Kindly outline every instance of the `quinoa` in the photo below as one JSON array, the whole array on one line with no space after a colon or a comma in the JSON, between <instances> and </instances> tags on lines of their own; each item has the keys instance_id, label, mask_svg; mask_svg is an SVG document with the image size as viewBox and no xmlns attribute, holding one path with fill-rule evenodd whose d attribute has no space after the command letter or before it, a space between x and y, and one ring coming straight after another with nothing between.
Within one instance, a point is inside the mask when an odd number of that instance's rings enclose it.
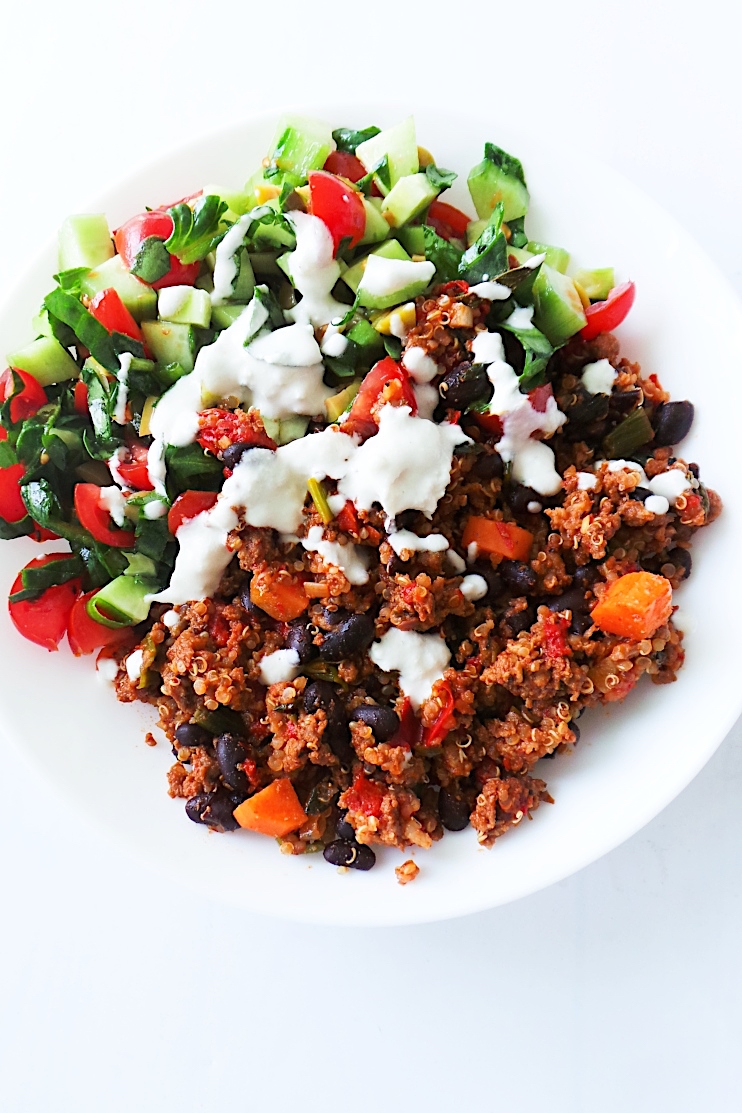
<instances>
[{"instance_id":1,"label":"quinoa","mask_svg":"<svg viewBox=\"0 0 742 1113\"><path fill-rule=\"evenodd\" d=\"M229 539L233 557L215 597L180 607L175 627L163 625L157 608L140 644L144 657L142 678L135 684L121 670L116 687L118 699L152 702L177 758L167 778L171 796L188 799L205 794L239 803L278 779L289 778L307 814L307 823L282 840L282 850L294 854L320 849L337 838L353 837L358 846L431 847L447 830L470 824L485 847L532 816L541 803L551 803L543 760L571 750L580 740L579 718L587 707L623 700L646 675L656 685L674 681L683 661L682 634L670 619L639 641L604 632L592 622L591 612L618 578L641 569L665 578L674 590L690 573L692 535L720 514L721 500L700 481L698 466L649 441L635 456L647 480L676 469L689 479L689 487L664 514L646 506L641 471L612 469L604 460L604 439L633 411L643 408L651 422L669 397L658 381L621 356L615 336L601 335L591 342L574 337L548 364L547 381L567 421L551 439L563 490L547 500L518 493L494 447L498 439L471 414L455 414L471 441L455 454L448 487L431 519L411 510L397 517L396 528L443 535L456 553L464 553L462 534L471 513L528 530L533 538L528 559L518 562L484 554L459 573L442 552L393 551L382 512L361 510L352 521L324 523L308 498L299 537L320 524L328 541L363 544L371 556L367 583L354 586L338 568L269 529L238 528ZM330 662L321 649L351 616L366 616L376 640L390 630L442 633L452 656L441 678L413 716L396 673L384 673L368 656L369 639ZM440 367L434 385L471 363L471 342L487 325L490 303L468 293L464 284L451 284L416 302L416 319L405 346L422 348ZM281 579L302 583L307 606L287 622L266 613L254 600ZM260 662L276 650L301 645L301 673L293 681L264 685ZM611 395L587 396L579 378L586 363L607 358L618 373ZM227 734L241 746L237 772L226 769L216 741ZM480 599L467 599L460 589L465 573L484 577L488 592ZM204 728L203 744L184 747L177 742L178 727L196 723ZM413 880L419 869L410 859L396 870L400 884ZM215 423L215 452L224 448L221 423ZM587 488L579 477L587 469L595 479Z\"/></svg>"}]
</instances>

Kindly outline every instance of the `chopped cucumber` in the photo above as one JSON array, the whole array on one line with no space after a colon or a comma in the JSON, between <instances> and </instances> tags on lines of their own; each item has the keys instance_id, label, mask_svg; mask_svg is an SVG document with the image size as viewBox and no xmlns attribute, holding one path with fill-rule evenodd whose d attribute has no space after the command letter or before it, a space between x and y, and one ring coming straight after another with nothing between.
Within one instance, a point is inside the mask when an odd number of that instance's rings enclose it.
<instances>
[{"instance_id":1,"label":"chopped cucumber","mask_svg":"<svg viewBox=\"0 0 742 1113\"><path fill-rule=\"evenodd\" d=\"M221 198L228 206L228 211L224 214L223 219L233 220L249 211L255 204L254 194L247 190L234 190L211 184L204 186L203 196L215 195Z\"/></svg>"},{"instance_id":2,"label":"chopped cucumber","mask_svg":"<svg viewBox=\"0 0 742 1113\"><path fill-rule=\"evenodd\" d=\"M274 438L279 445L287 444L304 436L309 423L310 418L299 415L280 419L279 426L278 436Z\"/></svg>"},{"instance_id":3,"label":"chopped cucumber","mask_svg":"<svg viewBox=\"0 0 742 1113\"><path fill-rule=\"evenodd\" d=\"M54 337L42 336L23 348L7 354L6 359L9 367L31 374L43 387L78 377L79 373L78 367L67 350Z\"/></svg>"},{"instance_id":4,"label":"chopped cucumber","mask_svg":"<svg viewBox=\"0 0 742 1113\"><path fill-rule=\"evenodd\" d=\"M104 289L114 288L137 321L154 318L157 311L157 292L128 271L120 255L116 255L90 270L82 279L80 285L82 293L91 298Z\"/></svg>"},{"instance_id":5,"label":"chopped cucumber","mask_svg":"<svg viewBox=\"0 0 742 1113\"><path fill-rule=\"evenodd\" d=\"M466 241L468 247L473 245L482 233L487 225L488 221L483 219L469 222L466 232Z\"/></svg>"},{"instance_id":6,"label":"chopped cucumber","mask_svg":"<svg viewBox=\"0 0 742 1113\"><path fill-rule=\"evenodd\" d=\"M281 175L287 172L301 179L306 178L310 170L322 168L328 156L335 146L329 126L312 118L300 116L286 116L280 122L269 158L271 166Z\"/></svg>"},{"instance_id":7,"label":"chopped cucumber","mask_svg":"<svg viewBox=\"0 0 742 1113\"><path fill-rule=\"evenodd\" d=\"M526 248L518 248L508 245L508 255L514 256L519 265L524 265L529 259L533 258L534 253Z\"/></svg>"},{"instance_id":8,"label":"chopped cucumber","mask_svg":"<svg viewBox=\"0 0 742 1113\"><path fill-rule=\"evenodd\" d=\"M410 261L410 257L401 244L395 239L390 239L382 244L374 251L360 259L345 271L342 278L354 293L358 291L366 266L369 255L372 254L386 258ZM380 306L376 308L384 308Z\"/></svg>"},{"instance_id":9,"label":"chopped cucumber","mask_svg":"<svg viewBox=\"0 0 742 1113\"><path fill-rule=\"evenodd\" d=\"M157 589L150 580L131 575L123 574L112 580L87 601L87 614L95 621L109 628L118 628L135 625L145 620L149 614L150 604L146 597Z\"/></svg>"},{"instance_id":10,"label":"chopped cucumber","mask_svg":"<svg viewBox=\"0 0 742 1113\"><path fill-rule=\"evenodd\" d=\"M585 269L578 270L574 277L575 282L579 284L591 300L605 300L615 285L614 268L600 268L591 270Z\"/></svg>"},{"instance_id":11,"label":"chopped cucumber","mask_svg":"<svg viewBox=\"0 0 742 1113\"><path fill-rule=\"evenodd\" d=\"M204 290L188 286L175 286L163 288L158 295L158 314L160 319L169 322L208 328L210 324L212 309L209 293Z\"/></svg>"},{"instance_id":12,"label":"chopped cucumber","mask_svg":"<svg viewBox=\"0 0 742 1113\"><path fill-rule=\"evenodd\" d=\"M570 254L563 248L535 241L528 241L525 248L533 255L546 254L545 263L561 273L565 274L570 260Z\"/></svg>"},{"instance_id":13,"label":"chopped cucumber","mask_svg":"<svg viewBox=\"0 0 742 1113\"><path fill-rule=\"evenodd\" d=\"M410 117L391 128L387 129L358 145L355 154L369 173L387 156L388 162L391 188L404 176L418 174L419 162L414 119Z\"/></svg>"},{"instance_id":14,"label":"chopped cucumber","mask_svg":"<svg viewBox=\"0 0 742 1113\"><path fill-rule=\"evenodd\" d=\"M58 258L60 271L82 267L93 268L113 257L114 248L106 217L102 214L82 214L68 217L60 228L58 239Z\"/></svg>"},{"instance_id":15,"label":"chopped cucumber","mask_svg":"<svg viewBox=\"0 0 742 1113\"><path fill-rule=\"evenodd\" d=\"M373 358L374 353L381 352L382 348L381 336L366 318L360 318L347 333L348 339L357 345L362 351L362 355L369 359Z\"/></svg>"},{"instance_id":16,"label":"chopped cucumber","mask_svg":"<svg viewBox=\"0 0 742 1113\"><path fill-rule=\"evenodd\" d=\"M426 252L425 237L423 225L408 225L398 230L395 237L401 242L410 255L419 255L424 256Z\"/></svg>"},{"instance_id":17,"label":"chopped cucumber","mask_svg":"<svg viewBox=\"0 0 742 1113\"><path fill-rule=\"evenodd\" d=\"M238 272L232 288L231 300L245 304L251 300L255 287L255 278L248 251L243 247L238 253L236 257Z\"/></svg>"},{"instance_id":18,"label":"chopped cucumber","mask_svg":"<svg viewBox=\"0 0 742 1113\"><path fill-rule=\"evenodd\" d=\"M399 227L407 223L428 207L438 194L438 190L432 186L426 174L418 173L403 177L394 185L383 201L381 208L382 214L386 214L386 218L393 227Z\"/></svg>"},{"instance_id":19,"label":"chopped cucumber","mask_svg":"<svg viewBox=\"0 0 742 1113\"><path fill-rule=\"evenodd\" d=\"M195 333L191 325L158 321L144 321L142 326L145 342L154 355L158 363L164 367L177 362L186 374L194 369Z\"/></svg>"},{"instance_id":20,"label":"chopped cucumber","mask_svg":"<svg viewBox=\"0 0 742 1113\"><path fill-rule=\"evenodd\" d=\"M278 223L272 224L262 223L255 229L254 241L257 246L263 249L286 249L293 250L296 245L296 238L292 231ZM274 198L264 202L270 207L278 210L278 200Z\"/></svg>"},{"instance_id":21,"label":"chopped cucumber","mask_svg":"<svg viewBox=\"0 0 742 1113\"><path fill-rule=\"evenodd\" d=\"M506 222L523 216L528 212L529 195L520 161L493 144L486 142L483 160L472 169L467 179L470 193L478 215L482 219L488 219L498 201L502 201L504 206L503 218Z\"/></svg>"},{"instance_id":22,"label":"chopped cucumber","mask_svg":"<svg viewBox=\"0 0 742 1113\"><path fill-rule=\"evenodd\" d=\"M366 224L363 236L359 242L360 245L372 244L383 241L389 236L390 228L389 223L381 214L381 202L376 203L378 199L363 197L366 216Z\"/></svg>"},{"instance_id":23,"label":"chopped cucumber","mask_svg":"<svg viewBox=\"0 0 742 1113\"><path fill-rule=\"evenodd\" d=\"M533 323L548 339L554 347L559 347L586 325L586 318L581 300L572 279L544 263L540 268L533 286L534 313Z\"/></svg>"},{"instance_id":24,"label":"chopped cucumber","mask_svg":"<svg viewBox=\"0 0 742 1113\"><path fill-rule=\"evenodd\" d=\"M225 305L212 307L211 322L212 327L223 329L230 327L245 309L244 304L229 304Z\"/></svg>"}]
</instances>

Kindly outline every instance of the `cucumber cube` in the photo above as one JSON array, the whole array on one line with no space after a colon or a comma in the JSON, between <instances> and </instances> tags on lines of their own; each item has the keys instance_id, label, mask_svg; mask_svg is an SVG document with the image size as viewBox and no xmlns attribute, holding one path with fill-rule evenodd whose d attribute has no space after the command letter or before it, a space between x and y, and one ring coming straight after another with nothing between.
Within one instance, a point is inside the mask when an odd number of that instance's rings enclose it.
<instances>
[{"instance_id":1,"label":"cucumber cube","mask_svg":"<svg viewBox=\"0 0 742 1113\"><path fill-rule=\"evenodd\" d=\"M376 204L374 199L363 198L366 220L366 224L363 236L359 242L360 245L371 244L381 242L389 236L390 226L386 219L381 214L380 202Z\"/></svg>"},{"instance_id":2,"label":"cucumber cube","mask_svg":"<svg viewBox=\"0 0 742 1113\"><path fill-rule=\"evenodd\" d=\"M392 188L382 202L381 211L392 226L397 227L407 223L428 207L437 196L438 192L431 184L426 174L420 173L402 177Z\"/></svg>"},{"instance_id":3,"label":"cucumber cube","mask_svg":"<svg viewBox=\"0 0 742 1113\"><path fill-rule=\"evenodd\" d=\"M369 256L367 254L346 270L342 276L343 280L355 294L361 282ZM399 242L393 238L384 243L371 254L377 255L386 258L410 261L410 257Z\"/></svg>"},{"instance_id":4,"label":"cucumber cube","mask_svg":"<svg viewBox=\"0 0 742 1113\"><path fill-rule=\"evenodd\" d=\"M533 297L535 309L533 319L534 326L544 333L554 347L559 347L586 325L586 317L581 300L572 279L544 263L540 268L533 286Z\"/></svg>"},{"instance_id":5,"label":"cucumber cube","mask_svg":"<svg viewBox=\"0 0 742 1113\"><path fill-rule=\"evenodd\" d=\"M157 292L128 271L120 255L116 255L90 270L81 281L81 291L91 298L104 289L115 288L122 300L137 321L156 317L157 308Z\"/></svg>"},{"instance_id":6,"label":"cucumber cube","mask_svg":"<svg viewBox=\"0 0 742 1113\"><path fill-rule=\"evenodd\" d=\"M321 169L328 156L335 146L329 126L318 120L301 116L286 116L280 122L269 157L271 162L281 171L293 174L300 178L306 178L310 170Z\"/></svg>"},{"instance_id":7,"label":"cucumber cube","mask_svg":"<svg viewBox=\"0 0 742 1113\"><path fill-rule=\"evenodd\" d=\"M413 225L400 228L396 235L407 251L412 255L425 255L425 238L423 226L419 225Z\"/></svg>"},{"instance_id":8,"label":"cucumber cube","mask_svg":"<svg viewBox=\"0 0 742 1113\"><path fill-rule=\"evenodd\" d=\"M20 350L7 354L7 363L9 367L31 374L43 387L78 377L79 373L78 367L66 349L52 336L42 336Z\"/></svg>"},{"instance_id":9,"label":"cucumber cube","mask_svg":"<svg viewBox=\"0 0 742 1113\"><path fill-rule=\"evenodd\" d=\"M210 326L211 314L211 300L208 292L189 286L174 286L161 289L158 295L158 314L161 320L206 328Z\"/></svg>"},{"instance_id":10,"label":"cucumber cube","mask_svg":"<svg viewBox=\"0 0 742 1113\"><path fill-rule=\"evenodd\" d=\"M245 309L245 306L241 304L225 304L227 305L216 306L212 308L211 323L212 327L219 329L229 328Z\"/></svg>"},{"instance_id":11,"label":"cucumber cube","mask_svg":"<svg viewBox=\"0 0 742 1113\"><path fill-rule=\"evenodd\" d=\"M194 365L195 335L191 325L161 321L146 321L141 324L145 341L158 363L163 366L175 363L179 364L185 373L192 371Z\"/></svg>"},{"instance_id":12,"label":"cucumber cube","mask_svg":"<svg viewBox=\"0 0 742 1113\"><path fill-rule=\"evenodd\" d=\"M485 158L470 171L467 181L472 199L479 217L485 221L489 218L497 202L502 200L504 207L504 218L506 222L525 215L528 211L529 193L522 176L522 168L520 162L489 142L485 147Z\"/></svg>"},{"instance_id":13,"label":"cucumber cube","mask_svg":"<svg viewBox=\"0 0 742 1113\"><path fill-rule=\"evenodd\" d=\"M545 254L545 261L551 268L565 274L570 260L570 254L563 248L535 241L528 241L526 248L533 255Z\"/></svg>"},{"instance_id":14,"label":"cucumber cube","mask_svg":"<svg viewBox=\"0 0 742 1113\"><path fill-rule=\"evenodd\" d=\"M232 220L244 214L255 206L255 196L248 191L231 189L211 184L204 187L203 196L216 195L228 204L228 212L224 214L224 218Z\"/></svg>"},{"instance_id":15,"label":"cucumber cube","mask_svg":"<svg viewBox=\"0 0 742 1113\"><path fill-rule=\"evenodd\" d=\"M362 143L356 148L356 157L361 161L368 172L386 156L389 162L390 182L392 188L403 176L417 174L419 167L419 161L414 119L410 116L399 124L383 131Z\"/></svg>"},{"instance_id":16,"label":"cucumber cube","mask_svg":"<svg viewBox=\"0 0 742 1113\"><path fill-rule=\"evenodd\" d=\"M81 267L94 268L114 256L114 248L106 217L102 214L82 214L68 217L60 228L58 239L58 258L60 271Z\"/></svg>"},{"instance_id":17,"label":"cucumber cube","mask_svg":"<svg viewBox=\"0 0 742 1113\"><path fill-rule=\"evenodd\" d=\"M615 283L614 269L610 267L590 270L582 269L577 271L574 277L576 282L580 285L591 300L603 300L607 298Z\"/></svg>"}]
</instances>

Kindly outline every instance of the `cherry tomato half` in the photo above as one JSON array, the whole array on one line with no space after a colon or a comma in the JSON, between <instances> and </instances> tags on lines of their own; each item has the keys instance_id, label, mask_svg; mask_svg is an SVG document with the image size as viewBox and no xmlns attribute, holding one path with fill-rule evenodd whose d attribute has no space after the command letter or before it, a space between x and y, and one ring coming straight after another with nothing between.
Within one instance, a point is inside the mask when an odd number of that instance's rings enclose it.
<instances>
[{"instance_id":1,"label":"cherry tomato half","mask_svg":"<svg viewBox=\"0 0 742 1113\"><path fill-rule=\"evenodd\" d=\"M119 476L128 487L141 491L149 491L154 489L154 485L151 480L148 469L148 448L143 444L136 442L128 447L128 459L118 465L117 470Z\"/></svg>"},{"instance_id":2,"label":"cherry tomato half","mask_svg":"<svg viewBox=\"0 0 742 1113\"><path fill-rule=\"evenodd\" d=\"M90 313L110 332L117 332L144 344L143 334L139 326L117 292L114 288L107 288L95 295L88 307Z\"/></svg>"},{"instance_id":3,"label":"cherry tomato half","mask_svg":"<svg viewBox=\"0 0 742 1113\"><path fill-rule=\"evenodd\" d=\"M351 434L356 433L364 438L374 435L378 429L376 410L381 402L388 402L392 404L409 406L413 415L417 414L417 404L410 376L406 369L387 356L376 364L366 375L356 396L347 419L342 426L342 431Z\"/></svg>"},{"instance_id":4,"label":"cherry tomato half","mask_svg":"<svg viewBox=\"0 0 742 1113\"><path fill-rule=\"evenodd\" d=\"M18 463L5 468L0 468L0 517L9 523L17 522L26 516L27 511L20 494L19 483L25 473L24 464Z\"/></svg>"},{"instance_id":5,"label":"cherry tomato half","mask_svg":"<svg viewBox=\"0 0 742 1113\"><path fill-rule=\"evenodd\" d=\"M324 171L312 171L308 176L310 191L310 212L324 222L332 235L335 254L343 240L349 240L351 248L356 246L364 234L366 223L366 218L362 195L350 187L338 177Z\"/></svg>"},{"instance_id":6,"label":"cherry tomato half","mask_svg":"<svg viewBox=\"0 0 742 1113\"><path fill-rule=\"evenodd\" d=\"M67 628L70 614L79 590L79 580L73 580L66 583L49 587L38 598L8 604L11 619L17 630L27 639L51 651L56 651ZM36 558L27 564L25 568L37 568L42 567L53 561L67 558L70 554L58 553ZM11 588L11 595L22 590L23 584L20 572Z\"/></svg>"},{"instance_id":7,"label":"cherry tomato half","mask_svg":"<svg viewBox=\"0 0 742 1113\"><path fill-rule=\"evenodd\" d=\"M87 613L87 602L95 593L97 589L78 597L73 606L68 621L68 639L71 650L75 656L89 654L98 649L136 639L130 628L126 627L116 629L107 627L93 620Z\"/></svg>"},{"instance_id":8,"label":"cherry tomato half","mask_svg":"<svg viewBox=\"0 0 742 1113\"><path fill-rule=\"evenodd\" d=\"M114 529L110 514L100 497L101 488L91 483L78 483L74 490L74 507L81 525L90 532L97 541L116 548L131 548L135 541L135 533L133 529Z\"/></svg>"},{"instance_id":9,"label":"cherry tomato half","mask_svg":"<svg viewBox=\"0 0 742 1113\"><path fill-rule=\"evenodd\" d=\"M606 301L596 302L585 310L587 324L580 332L580 336L586 340L591 340L601 333L606 332L611 332L621 324L628 314L635 300L635 284L630 281L612 289Z\"/></svg>"},{"instance_id":10,"label":"cherry tomato half","mask_svg":"<svg viewBox=\"0 0 742 1113\"><path fill-rule=\"evenodd\" d=\"M330 153L323 167L324 171L347 179L355 183L361 180L366 174L366 169L359 159L349 152L335 151Z\"/></svg>"},{"instance_id":11,"label":"cherry tomato half","mask_svg":"<svg viewBox=\"0 0 742 1113\"><path fill-rule=\"evenodd\" d=\"M213 507L217 500L218 494L214 492L209 492L190 490L178 495L168 514L168 529L174 537L183 524Z\"/></svg>"},{"instance_id":12,"label":"cherry tomato half","mask_svg":"<svg viewBox=\"0 0 742 1113\"><path fill-rule=\"evenodd\" d=\"M87 416L89 412L88 397L88 390L87 386L82 380L78 380L75 385L74 390L74 408L76 412L82 416Z\"/></svg>"},{"instance_id":13,"label":"cherry tomato half","mask_svg":"<svg viewBox=\"0 0 742 1113\"><path fill-rule=\"evenodd\" d=\"M140 214L132 218L114 232L114 243L126 266L130 271L144 241L151 236L166 241L173 231L173 219L167 212L159 210ZM174 255L170 255L171 266L169 271L159 279L151 284L152 288L158 289L175 285L193 285L199 273L201 263L182 264Z\"/></svg>"},{"instance_id":14,"label":"cherry tomato half","mask_svg":"<svg viewBox=\"0 0 742 1113\"><path fill-rule=\"evenodd\" d=\"M426 219L426 223L435 229L437 234L446 240L457 239L465 240L467 228L471 220L465 213L451 205L441 201L433 201L429 207Z\"/></svg>"},{"instance_id":15,"label":"cherry tomato half","mask_svg":"<svg viewBox=\"0 0 742 1113\"><path fill-rule=\"evenodd\" d=\"M34 415L48 400L44 389L33 376L23 371L15 369L6 369L0 377L0 404L4 403L11 397L10 416L13 423L20 422ZM18 376L23 384L23 388L14 395L15 385L14 376Z\"/></svg>"}]
</instances>

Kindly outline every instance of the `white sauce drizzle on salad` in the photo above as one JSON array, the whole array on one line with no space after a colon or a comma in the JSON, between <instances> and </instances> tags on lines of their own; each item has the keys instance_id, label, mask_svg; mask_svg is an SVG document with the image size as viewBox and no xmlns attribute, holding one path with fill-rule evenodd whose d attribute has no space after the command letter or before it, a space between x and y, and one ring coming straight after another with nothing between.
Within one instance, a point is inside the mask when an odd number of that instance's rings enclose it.
<instances>
[{"instance_id":1,"label":"white sauce drizzle on salad","mask_svg":"<svg viewBox=\"0 0 742 1113\"><path fill-rule=\"evenodd\" d=\"M189 300L193 291L193 287L184 285L176 285L158 290L158 314L163 320L168 320L175 316L185 305Z\"/></svg>"},{"instance_id":2,"label":"white sauce drizzle on salad","mask_svg":"<svg viewBox=\"0 0 742 1113\"><path fill-rule=\"evenodd\" d=\"M476 601L482 598L487 594L489 587L485 578L477 574L471 574L464 577L460 586L460 590L464 596L469 601Z\"/></svg>"},{"instance_id":3,"label":"white sauce drizzle on salad","mask_svg":"<svg viewBox=\"0 0 742 1113\"><path fill-rule=\"evenodd\" d=\"M484 299L491 300L506 300L511 296L512 292L508 287L493 280L488 280L469 287L468 294L474 294Z\"/></svg>"},{"instance_id":4,"label":"white sauce drizzle on salad","mask_svg":"<svg viewBox=\"0 0 742 1113\"><path fill-rule=\"evenodd\" d=\"M126 500L121 490L118 486L110 486L101 488L99 493L100 501L107 509L111 517L118 527L123 527L126 520L125 516Z\"/></svg>"},{"instance_id":5,"label":"white sauce drizzle on salad","mask_svg":"<svg viewBox=\"0 0 742 1113\"><path fill-rule=\"evenodd\" d=\"M343 317L347 312L348 306L336 301L330 294L340 275L340 266L334 258L334 247L331 233L322 220L312 215L299 212L291 212L288 216L296 234L296 249L288 255L288 268L295 287L302 295L301 301L285 315L294 322L319 326L328 324Z\"/></svg>"},{"instance_id":6,"label":"white sauce drizzle on salad","mask_svg":"<svg viewBox=\"0 0 742 1113\"><path fill-rule=\"evenodd\" d=\"M116 375L118 383L118 388L113 418L116 423L122 425L126 424L126 412L128 397L128 377L133 357L132 353L127 352L119 354L119 370Z\"/></svg>"},{"instance_id":7,"label":"white sauce drizzle on salad","mask_svg":"<svg viewBox=\"0 0 742 1113\"><path fill-rule=\"evenodd\" d=\"M409 373L412 379L418 384L430 382L440 371L439 365L425 351L421 346L413 345L404 352L402 359L402 365Z\"/></svg>"},{"instance_id":8,"label":"white sauce drizzle on salad","mask_svg":"<svg viewBox=\"0 0 742 1113\"><path fill-rule=\"evenodd\" d=\"M219 306L225 303L232 295L235 281L238 275L238 265L237 256L249 227L254 218L248 213L239 218L229 230L217 246L215 253L215 263L213 275L214 288L210 295L212 306Z\"/></svg>"},{"instance_id":9,"label":"white sauce drizzle on salad","mask_svg":"<svg viewBox=\"0 0 742 1113\"><path fill-rule=\"evenodd\" d=\"M332 542L324 539L322 527L314 526L308 532L307 536L300 541L305 550L318 553L325 563L332 565L340 569L352 585L362 585L368 582L368 567L370 554L360 546L349 543L343 545L338 542Z\"/></svg>"},{"instance_id":10,"label":"white sauce drizzle on salad","mask_svg":"<svg viewBox=\"0 0 742 1113\"><path fill-rule=\"evenodd\" d=\"M437 634L424 634L392 627L377 641L372 644L369 653L372 662L385 672L399 671L399 682L401 690L410 700L415 711L430 696L435 682L443 677L443 673L449 662L451 654L444 640Z\"/></svg>"},{"instance_id":11,"label":"white sauce drizzle on salad","mask_svg":"<svg viewBox=\"0 0 742 1113\"><path fill-rule=\"evenodd\" d=\"M441 552L449 549L449 542L442 534L434 533L421 537L408 530L399 530L390 534L387 539L394 552L401 557L404 552Z\"/></svg>"},{"instance_id":12,"label":"white sauce drizzle on salad","mask_svg":"<svg viewBox=\"0 0 742 1113\"><path fill-rule=\"evenodd\" d=\"M611 394L618 374L607 358L585 365L581 378L582 386L591 394Z\"/></svg>"},{"instance_id":13,"label":"white sauce drizzle on salad","mask_svg":"<svg viewBox=\"0 0 742 1113\"><path fill-rule=\"evenodd\" d=\"M422 286L431 281L435 272L435 265L430 261L416 262L409 260L391 259L372 254L368 258L361 282L362 289L369 295L376 298L390 297L412 285L418 283Z\"/></svg>"}]
</instances>

